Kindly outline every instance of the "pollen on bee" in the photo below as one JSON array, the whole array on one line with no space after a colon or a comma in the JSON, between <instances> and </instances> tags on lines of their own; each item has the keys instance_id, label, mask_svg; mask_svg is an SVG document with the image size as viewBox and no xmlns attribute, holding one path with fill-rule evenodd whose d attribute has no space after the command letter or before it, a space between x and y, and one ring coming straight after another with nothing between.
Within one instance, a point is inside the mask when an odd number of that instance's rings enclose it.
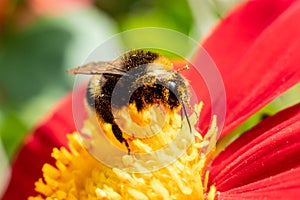
<instances>
[{"instance_id":1,"label":"pollen on bee","mask_svg":"<svg viewBox=\"0 0 300 200\"><path fill-rule=\"evenodd\" d=\"M129 106L128 111L131 118L133 122L137 124L142 127L144 127L150 124L151 122L151 114L150 109L144 110L143 110L140 112L139 113L135 105L136 104L129 104Z\"/></svg>"}]
</instances>

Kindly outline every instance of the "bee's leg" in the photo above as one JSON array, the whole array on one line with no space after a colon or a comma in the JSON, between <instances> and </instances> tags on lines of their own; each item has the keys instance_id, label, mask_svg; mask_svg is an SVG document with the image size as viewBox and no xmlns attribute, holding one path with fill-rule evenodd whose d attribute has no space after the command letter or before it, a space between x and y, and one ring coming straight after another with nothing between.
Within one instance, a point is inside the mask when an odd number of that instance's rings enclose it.
<instances>
[{"instance_id":1,"label":"bee's leg","mask_svg":"<svg viewBox=\"0 0 300 200\"><path fill-rule=\"evenodd\" d=\"M190 123L186 109L184 102L182 100L182 108L184 112L184 114L188 123L190 131L191 133L192 131L191 124Z\"/></svg>"},{"instance_id":2,"label":"bee's leg","mask_svg":"<svg viewBox=\"0 0 300 200\"><path fill-rule=\"evenodd\" d=\"M196 111L191 105L188 101L185 101L187 106L188 106L189 109L193 111L193 114L194 112L197 118L198 119L199 119L199 115Z\"/></svg>"},{"instance_id":3,"label":"bee's leg","mask_svg":"<svg viewBox=\"0 0 300 200\"><path fill-rule=\"evenodd\" d=\"M180 112L182 121L183 121L184 115L183 109L181 109ZM183 123L181 123L181 129L183 127Z\"/></svg>"},{"instance_id":4,"label":"bee's leg","mask_svg":"<svg viewBox=\"0 0 300 200\"><path fill-rule=\"evenodd\" d=\"M123 136L122 130L120 128L117 124L112 113L110 100L105 97L101 97L95 106L95 107L97 110L98 115L96 116L100 119L99 120L112 125L112 131L115 137L121 144L124 143L127 148L128 152L129 155L130 153L130 148L128 143L124 137Z\"/></svg>"},{"instance_id":5,"label":"bee's leg","mask_svg":"<svg viewBox=\"0 0 300 200\"><path fill-rule=\"evenodd\" d=\"M120 143L124 143L127 148L128 152L128 155L130 155L130 148L128 143L125 138L124 138L121 130L117 124L115 123L113 123L112 126L112 130L114 135Z\"/></svg>"}]
</instances>

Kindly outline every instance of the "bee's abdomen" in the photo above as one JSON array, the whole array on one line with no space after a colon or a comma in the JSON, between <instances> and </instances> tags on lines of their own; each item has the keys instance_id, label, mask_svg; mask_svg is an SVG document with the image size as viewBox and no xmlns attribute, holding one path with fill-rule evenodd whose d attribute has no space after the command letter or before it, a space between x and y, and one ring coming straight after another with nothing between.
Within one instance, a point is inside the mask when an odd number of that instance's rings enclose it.
<instances>
[{"instance_id":1,"label":"bee's abdomen","mask_svg":"<svg viewBox=\"0 0 300 200\"><path fill-rule=\"evenodd\" d=\"M94 89L90 87L89 86L86 92L86 102L90 109L94 110L95 106L95 97L92 90Z\"/></svg>"},{"instance_id":2,"label":"bee's abdomen","mask_svg":"<svg viewBox=\"0 0 300 200\"><path fill-rule=\"evenodd\" d=\"M89 87L87 91L86 92L86 101L89 107L93 110L94 110L98 118L103 121L107 123L112 123L114 122L114 118L112 112L111 106L111 102L112 94L116 84L119 80L119 76L112 75L108 74L102 74L104 75L99 75L92 77L89 83Z\"/></svg>"}]
</instances>

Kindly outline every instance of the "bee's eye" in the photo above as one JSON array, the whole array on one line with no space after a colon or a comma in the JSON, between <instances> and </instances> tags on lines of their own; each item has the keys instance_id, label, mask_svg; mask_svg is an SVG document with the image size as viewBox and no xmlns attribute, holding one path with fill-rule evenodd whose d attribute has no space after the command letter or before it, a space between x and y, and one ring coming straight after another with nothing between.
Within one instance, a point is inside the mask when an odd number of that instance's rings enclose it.
<instances>
[{"instance_id":1,"label":"bee's eye","mask_svg":"<svg viewBox=\"0 0 300 200\"><path fill-rule=\"evenodd\" d=\"M168 89L172 91L175 91L176 89L176 83L173 81L168 81L167 84Z\"/></svg>"}]
</instances>

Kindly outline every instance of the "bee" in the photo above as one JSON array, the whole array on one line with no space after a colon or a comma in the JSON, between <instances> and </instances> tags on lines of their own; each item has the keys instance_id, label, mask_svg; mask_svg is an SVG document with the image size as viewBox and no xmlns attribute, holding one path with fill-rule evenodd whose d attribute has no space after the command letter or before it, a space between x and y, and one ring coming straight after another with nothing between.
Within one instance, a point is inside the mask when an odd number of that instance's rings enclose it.
<instances>
[{"instance_id":1,"label":"bee","mask_svg":"<svg viewBox=\"0 0 300 200\"><path fill-rule=\"evenodd\" d=\"M128 141L123 137L123 133L112 113L112 107L120 109L129 104L135 106L137 111L141 112L156 104L162 105L168 111L172 111L181 110L181 115L185 115L191 132L191 126L187 116L187 112L185 104L189 105L190 94L188 87L188 81L179 72L189 68L187 66L174 71L173 66L170 60L158 53L139 49L127 52L115 60L108 62L94 62L69 70L69 74L84 74L93 75L89 82L85 98L89 109L95 109L96 116L99 123L106 123L110 124L113 133L115 137L120 143L125 145L130 155L130 147ZM112 97L114 89L117 84L120 86L117 102L112 102ZM122 98L130 93L131 95L129 101L124 98ZM134 69L137 70L134 75L127 72ZM123 81L120 83L117 81Z\"/></svg>"}]
</instances>

